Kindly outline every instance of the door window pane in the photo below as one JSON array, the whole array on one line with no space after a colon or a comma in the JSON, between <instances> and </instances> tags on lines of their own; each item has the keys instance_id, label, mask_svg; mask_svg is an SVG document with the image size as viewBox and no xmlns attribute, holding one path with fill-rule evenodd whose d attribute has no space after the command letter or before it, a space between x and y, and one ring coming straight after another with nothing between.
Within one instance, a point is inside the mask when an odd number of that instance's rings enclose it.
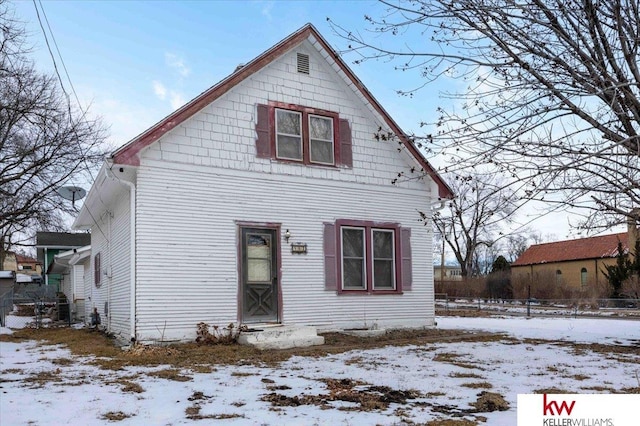
<instances>
[{"instance_id":1,"label":"door window pane","mask_svg":"<svg viewBox=\"0 0 640 426\"><path fill-rule=\"evenodd\" d=\"M251 282L271 282L271 243L269 235L253 234L247 234L247 279Z\"/></svg>"},{"instance_id":2,"label":"door window pane","mask_svg":"<svg viewBox=\"0 0 640 426\"><path fill-rule=\"evenodd\" d=\"M365 270L365 250L364 229L356 228L342 228L342 254L343 276L343 288L348 289L361 289L365 288L366 277Z\"/></svg>"}]
</instances>

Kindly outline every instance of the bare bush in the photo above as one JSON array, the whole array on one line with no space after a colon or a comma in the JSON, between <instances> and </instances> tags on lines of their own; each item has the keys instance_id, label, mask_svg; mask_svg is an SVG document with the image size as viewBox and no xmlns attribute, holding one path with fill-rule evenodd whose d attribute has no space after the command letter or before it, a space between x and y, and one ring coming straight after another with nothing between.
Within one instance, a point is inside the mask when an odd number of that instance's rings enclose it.
<instances>
[{"instance_id":1,"label":"bare bush","mask_svg":"<svg viewBox=\"0 0 640 426\"><path fill-rule=\"evenodd\" d=\"M202 322L197 325L197 333L196 342L200 344L216 345L217 344L231 344L236 343L241 332L246 330L246 326L237 326L233 323L231 323L226 327L222 328L216 325L210 327L207 323Z\"/></svg>"}]
</instances>

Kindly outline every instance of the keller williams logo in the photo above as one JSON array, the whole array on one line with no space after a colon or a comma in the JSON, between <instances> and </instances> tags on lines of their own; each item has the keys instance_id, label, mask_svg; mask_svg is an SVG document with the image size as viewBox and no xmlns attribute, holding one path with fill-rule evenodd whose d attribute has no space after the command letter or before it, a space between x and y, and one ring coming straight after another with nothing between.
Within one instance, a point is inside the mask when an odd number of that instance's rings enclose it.
<instances>
[{"instance_id":1,"label":"keller williams logo","mask_svg":"<svg viewBox=\"0 0 640 426\"><path fill-rule=\"evenodd\" d=\"M543 394L543 416L550 415L554 416L563 414L563 411L566 411L566 415L570 416L572 411L574 408L576 401L574 400L569 404L565 401L561 401L559 405L557 401L551 400L547 401L547 394Z\"/></svg>"}]
</instances>

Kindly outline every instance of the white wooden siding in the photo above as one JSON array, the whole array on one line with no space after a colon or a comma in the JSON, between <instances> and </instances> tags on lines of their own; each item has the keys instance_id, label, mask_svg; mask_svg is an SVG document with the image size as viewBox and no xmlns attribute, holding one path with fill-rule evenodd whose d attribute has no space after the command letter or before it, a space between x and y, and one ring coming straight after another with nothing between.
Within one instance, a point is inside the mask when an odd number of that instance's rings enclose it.
<instances>
[{"instance_id":1,"label":"white wooden siding","mask_svg":"<svg viewBox=\"0 0 640 426\"><path fill-rule=\"evenodd\" d=\"M248 172L234 173L200 167L166 168L167 163L149 162L140 168L138 178L138 284L137 331L141 340L188 339L195 337L196 323L203 321L213 325L224 325L237 320L238 277L237 270L237 222L280 223L283 231L289 229L292 235L290 242L308 243L308 255L292 255L288 246L282 248L282 268L283 322L287 324L311 324L327 329L349 326L417 326L433 324L432 246L430 229L421 223L417 211L429 209L429 197L424 193L389 186L385 188L288 176L267 176ZM412 229L413 290L400 295L340 295L324 289L323 222L332 222L337 219L351 219L396 222Z\"/></svg>"},{"instance_id":2,"label":"white wooden siding","mask_svg":"<svg viewBox=\"0 0 640 426\"><path fill-rule=\"evenodd\" d=\"M90 275L89 280L85 275L85 294L90 295L85 305L86 321L90 321L90 316L95 306L101 315L102 325L110 332L126 341L130 333L130 278L129 274L130 262L130 252L129 237L130 225L129 192L123 184L122 191L101 215L98 225L93 227L91 246L92 251ZM94 260L97 253L101 255L101 285L97 289L94 283Z\"/></svg>"},{"instance_id":3,"label":"white wooden siding","mask_svg":"<svg viewBox=\"0 0 640 426\"><path fill-rule=\"evenodd\" d=\"M417 161L398 146L398 142L377 140L373 136L385 122L344 77L337 74L335 64L328 64L329 54L317 50L318 44L312 38L275 60L143 150L137 175L136 328L139 341L194 339L198 322L224 326L238 320L238 284L237 262L238 222L277 223L292 233L291 242L307 243L307 255L293 255L283 243L281 279L284 324L311 324L323 329L362 326L415 326L434 324L431 228L419 221L419 211L428 211L436 196L432 180L408 179L395 186L390 183L401 171L412 177L411 168L419 168ZM340 295L324 289L323 223L347 219L393 222L412 229L413 289L401 295ZM274 101L333 111L349 121L352 133L353 168L314 167L256 158L256 105ZM102 252L104 267L111 267L111 286L91 287L91 304L102 312L105 300L111 299L109 329L124 336L129 326L129 221L128 190L123 189L118 202L108 207L110 214L101 218L102 227L111 236L103 237L96 229L92 230L92 253ZM310 74L296 73L296 53L310 55Z\"/></svg>"}]
</instances>

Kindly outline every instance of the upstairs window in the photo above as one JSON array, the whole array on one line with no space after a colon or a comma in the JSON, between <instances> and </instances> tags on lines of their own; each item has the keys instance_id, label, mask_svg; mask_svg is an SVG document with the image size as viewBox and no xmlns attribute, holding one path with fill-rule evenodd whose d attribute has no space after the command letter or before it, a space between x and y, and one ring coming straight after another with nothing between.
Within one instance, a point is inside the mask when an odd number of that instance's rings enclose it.
<instances>
[{"instance_id":1,"label":"upstairs window","mask_svg":"<svg viewBox=\"0 0 640 426\"><path fill-rule=\"evenodd\" d=\"M94 255L94 284L98 289L101 285L101 255L102 254L98 253Z\"/></svg>"},{"instance_id":2,"label":"upstairs window","mask_svg":"<svg viewBox=\"0 0 640 426\"><path fill-rule=\"evenodd\" d=\"M338 114L334 112L276 102L272 102L268 105L258 105L256 126L257 136L256 145L258 157L263 158L270 158L287 162L297 162L309 165L352 167L351 136L351 129L348 121L340 118Z\"/></svg>"}]
</instances>

